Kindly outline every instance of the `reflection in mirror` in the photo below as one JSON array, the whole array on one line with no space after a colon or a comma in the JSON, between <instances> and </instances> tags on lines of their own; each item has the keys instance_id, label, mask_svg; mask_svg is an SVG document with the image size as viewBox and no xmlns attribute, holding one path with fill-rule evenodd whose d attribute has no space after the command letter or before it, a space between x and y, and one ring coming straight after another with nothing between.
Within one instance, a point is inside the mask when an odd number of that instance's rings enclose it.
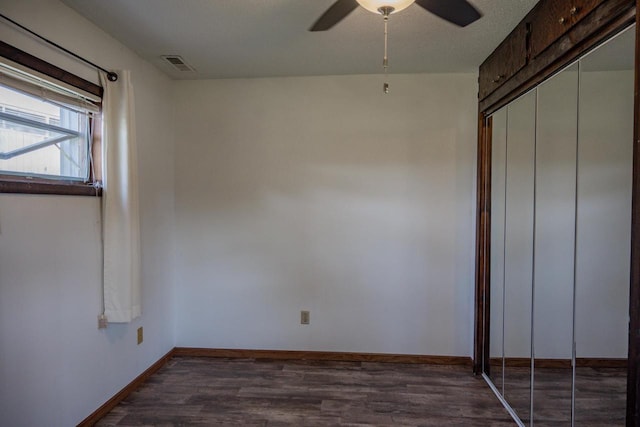
<instances>
[{"instance_id":1,"label":"reflection in mirror","mask_svg":"<svg viewBox=\"0 0 640 427\"><path fill-rule=\"evenodd\" d=\"M571 426L573 372L572 367L574 266L577 125L578 121L578 64L574 64L538 87L537 128L536 136L534 274L534 342L533 422L537 426Z\"/></svg>"},{"instance_id":2,"label":"reflection in mirror","mask_svg":"<svg viewBox=\"0 0 640 427\"><path fill-rule=\"evenodd\" d=\"M579 107L578 195L577 216L575 321L576 369L575 392L575 425L625 425L626 370L629 292L631 205L633 124L634 58L635 30L628 29L581 60Z\"/></svg>"},{"instance_id":3,"label":"reflection in mirror","mask_svg":"<svg viewBox=\"0 0 640 427\"><path fill-rule=\"evenodd\" d=\"M506 175L507 123L507 107L503 108L491 116L491 127L492 131L491 142L492 150L491 175L491 239L490 290L490 347L489 351L490 357L490 369L489 376L499 392L503 395L503 370L504 354L503 350L504 292L504 268L505 206Z\"/></svg>"},{"instance_id":4,"label":"reflection in mirror","mask_svg":"<svg viewBox=\"0 0 640 427\"><path fill-rule=\"evenodd\" d=\"M504 259L504 355L505 359L504 376L504 396L519 417L525 424L529 424L531 388L531 338L533 235L535 124L536 92L532 91L507 106L508 119L507 123L506 168Z\"/></svg>"}]
</instances>

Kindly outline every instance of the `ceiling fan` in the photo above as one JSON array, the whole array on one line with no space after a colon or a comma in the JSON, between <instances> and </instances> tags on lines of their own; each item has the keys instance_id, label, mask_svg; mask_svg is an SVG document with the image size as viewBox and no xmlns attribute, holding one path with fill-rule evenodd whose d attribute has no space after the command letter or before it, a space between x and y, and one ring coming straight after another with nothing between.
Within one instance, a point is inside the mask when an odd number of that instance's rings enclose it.
<instances>
[{"instance_id":1,"label":"ceiling fan","mask_svg":"<svg viewBox=\"0 0 640 427\"><path fill-rule=\"evenodd\" d=\"M382 15L386 18L391 14L396 13L406 8L415 2L418 5L443 19L461 27L465 27L477 20L482 16L480 12L466 0L337 0L312 26L309 31L325 31L331 28L346 17L360 5L364 8L374 13L378 13Z\"/></svg>"},{"instance_id":2,"label":"ceiling fan","mask_svg":"<svg viewBox=\"0 0 640 427\"><path fill-rule=\"evenodd\" d=\"M315 32L328 30L346 17L360 5L371 12L381 14L384 20L384 50L383 65L386 77L388 73L388 26L389 16L410 6L414 2L426 10L457 26L464 27L476 21L482 16L480 12L466 0L336 0L312 26L309 31ZM385 82L382 89L385 94L389 93L389 84Z\"/></svg>"}]
</instances>

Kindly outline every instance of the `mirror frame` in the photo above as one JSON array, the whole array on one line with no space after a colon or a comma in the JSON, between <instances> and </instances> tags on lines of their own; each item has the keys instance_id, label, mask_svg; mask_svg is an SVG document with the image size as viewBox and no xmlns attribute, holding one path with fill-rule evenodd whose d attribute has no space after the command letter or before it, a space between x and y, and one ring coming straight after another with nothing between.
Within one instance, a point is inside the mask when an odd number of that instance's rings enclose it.
<instances>
[{"instance_id":1,"label":"mirror frame","mask_svg":"<svg viewBox=\"0 0 640 427\"><path fill-rule=\"evenodd\" d=\"M490 307L491 207L491 166L492 150L491 143L492 125L491 114L541 83L554 74L634 23L640 23L640 7L636 7L636 0L603 0L596 9L557 40L534 61L530 63L487 97L479 100L478 113L477 178L476 201L475 318L473 370L475 375L489 374ZM636 25L634 85L634 135L633 154L631 246L628 348L627 398L626 426L640 427L640 186L640 25Z\"/></svg>"}]
</instances>

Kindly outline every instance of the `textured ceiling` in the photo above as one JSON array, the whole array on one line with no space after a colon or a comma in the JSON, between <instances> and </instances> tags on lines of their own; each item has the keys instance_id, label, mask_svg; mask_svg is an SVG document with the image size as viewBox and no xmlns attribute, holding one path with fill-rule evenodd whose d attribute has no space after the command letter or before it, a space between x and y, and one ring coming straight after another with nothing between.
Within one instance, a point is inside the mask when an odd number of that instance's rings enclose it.
<instances>
[{"instance_id":1,"label":"textured ceiling","mask_svg":"<svg viewBox=\"0 0 640 427\"><path fill-rule=\"evenodd\" d=\"M307 32L313 22L332 4L333 0L62 0L69 6L89 19L173 78L186 79L357 74L382 73L383 24L380 16L359 8L328 32ZM389 27L389 56L391 73L475 72L480 64L538 0L470 0L485 15L480 20L464 28L458 28L432 15L416 5L391 16ZM161 59L161 55L181 55L197 72L177 72Z\"/></svg>"}]
</instances>

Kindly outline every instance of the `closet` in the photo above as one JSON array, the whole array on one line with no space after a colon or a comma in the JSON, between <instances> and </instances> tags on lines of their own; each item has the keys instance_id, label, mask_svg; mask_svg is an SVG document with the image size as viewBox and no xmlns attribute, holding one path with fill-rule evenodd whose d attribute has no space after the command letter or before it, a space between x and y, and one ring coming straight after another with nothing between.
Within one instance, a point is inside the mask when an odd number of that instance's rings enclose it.
<instances>
[{"instance_id":1,"label":"closet","mask_svg":"<svg viewBox=\"0 0 640 427\"><path fill-rule=\"evenodd\" d=\"M634 273L633 235L639 231L632 224L632 195L640 190L634 183L634 95L636 44L635 3L619 1L571 2L568 17L574 8L583 14L543 49L535 44L536 22L542 22L551 2L541 1L481 67L479 135L477 270L475 372L482 375L520 426L639 426L636 386L637 346L628 327L638 320L633 295L637 291L638 273ZM523 64L490 80L486 71L493 72L505 46L521 45L524 28Z\"/></svg>"}]
</instances>

